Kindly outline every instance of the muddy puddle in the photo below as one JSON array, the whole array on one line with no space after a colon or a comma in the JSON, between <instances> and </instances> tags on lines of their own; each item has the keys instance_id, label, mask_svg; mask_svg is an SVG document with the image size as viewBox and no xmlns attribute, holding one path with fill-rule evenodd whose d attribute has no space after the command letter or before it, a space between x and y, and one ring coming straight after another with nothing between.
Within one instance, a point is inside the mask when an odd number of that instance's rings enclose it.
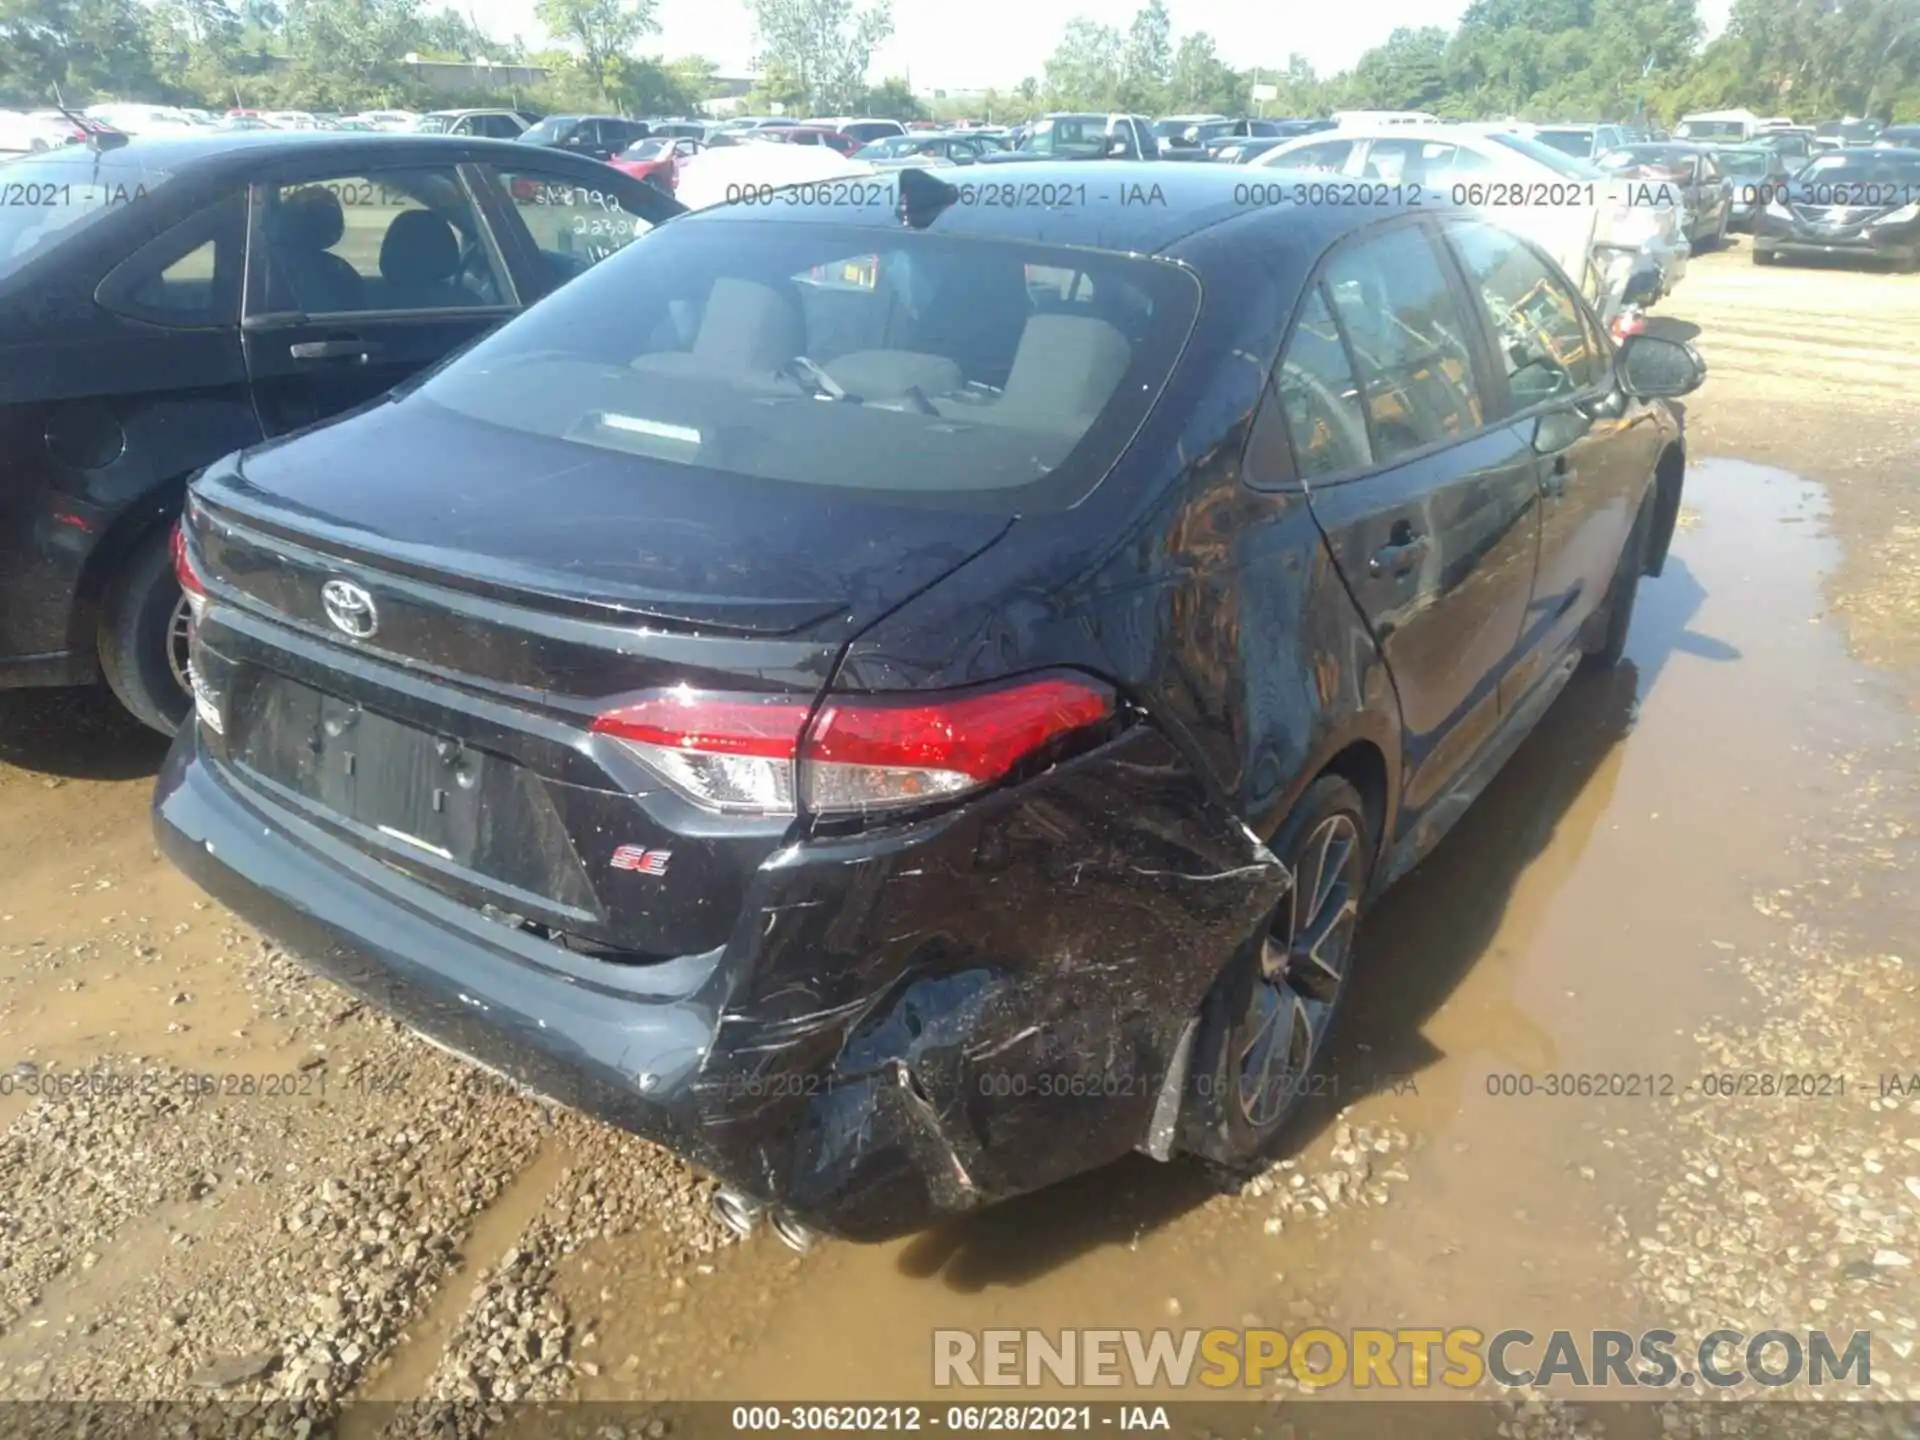
<instances>
[{"instance_id":1,"label":"muddy puddle","mask_svg":"<svg viewBox=\"0 0 1920 1440\"><path fill-rule=\"evenodd\" d=\"M1576 682L1440 850L1380 903L1360 939L1360 975L1323 1101L1303 1119L1268 1181L1233 1196L1196 1166L1134 1159L939 1232L873 1248L831 1243L797 1259L764 1232L672 1285L610 1248L590 1249L558 1279L578 1322L596 1333L606 1372L580 1382L583 1396L755 1399L933 1398L933 1329L1280 1325L1637 1328L1662 1321L1630 1297L1628 1240L1651 1212L1667 1116L1704 1073L1695 1027L1738 1020L1758 999L1733 960L1778 945L1778 930L1753 897L1792 880L1793 841L1838 805L1848 756L1879 750L1908 724L1879 681L1848 658L1822 598L1822 577L1836 561L1820 489L1782 471L1714 459L1691 469L1681 530L1664 578L1643 586L1625 667ZM1553 1076L1601 1076L1612 1095L1548 1095Z\"/></svg>"}]
</instances>

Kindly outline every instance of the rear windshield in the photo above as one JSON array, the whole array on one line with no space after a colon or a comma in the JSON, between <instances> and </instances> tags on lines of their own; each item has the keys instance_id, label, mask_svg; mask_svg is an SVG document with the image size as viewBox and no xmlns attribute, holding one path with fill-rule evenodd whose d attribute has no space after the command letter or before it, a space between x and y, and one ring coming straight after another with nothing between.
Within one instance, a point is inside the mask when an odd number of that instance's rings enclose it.
<instances>
[{"instance_id":1,"label":"rear windshield","mask_svg":"<svg viewBox=\"0 0 1920 1440\"><path fill-rule=\"evenodd\" d=\"M1574 178L1591 179L1599 177L1603 172L1585 160L1573 157L1560 150L1529 137L1512 132L1494 131L1487 134L1490 140L1540 163L1563 175Z\"/></svg>"},{"instance_id":2,"label":"rear windshield","mask_svg":"<svg viewBox=\"0 0 1920 1440\"><path fill-rule=\"evenodd\" d=\"M1026 153L1067 157L1085 157L1104 156L1108 147L1104 116L1047 118L1037 122L1019 144L1018 149Z\"/></svg>"},{"instance_id":3,"label":"rear windshield","mask_svg":"<svg viewBox=\"0 0 1920 1440\"><path fill-rule=\"evenodd\" d=\"M1532 138L1554 149L1576 158L1585 159L1592 155L1595 132L1576 129L1537 130Z\"/></svg>"},{"instance_id":4,"label":"rear windshield","mask_svg":"<svg viewBox=\"0 0 1920 1440\"><path fill-rule=\"evenodd\" d=\"M898 502L1009 513L1068 507L1084 497L1119 456L1159 394L1191 328L1200 293L1190 273L1158 261L1094 252L868 228L725 220L661 227L531 309L422 384L416 397L488 424L694 468L842 490L882 492Z\"/></svg>"},{"instance_id":5,"label":"rear windshield","mask_svg":"<svg viewBox=\"0 0 1920 1440\"><path fill-rule=\"evenodd\" d=\"M6 277L72 239L101 218L128 206L144 203L150 194L169 179L168 173L140 163L131 152L99 154L78 145L69 150L18 159L5 166L5 203L0 205L0 277Z\"/></svg>"},{"instance_id":6,"label":"rear windshield","mask_svg":"<svg viewBox=\"0 0 1920 1440\"><path fill-rule=\"evenodd\" d=\"M1676 127L1675 134L1695 139L1710 138L1744 138L1748 129L1744 122L1731 120L1688 120Z\"/></svg>"}]
</instances>

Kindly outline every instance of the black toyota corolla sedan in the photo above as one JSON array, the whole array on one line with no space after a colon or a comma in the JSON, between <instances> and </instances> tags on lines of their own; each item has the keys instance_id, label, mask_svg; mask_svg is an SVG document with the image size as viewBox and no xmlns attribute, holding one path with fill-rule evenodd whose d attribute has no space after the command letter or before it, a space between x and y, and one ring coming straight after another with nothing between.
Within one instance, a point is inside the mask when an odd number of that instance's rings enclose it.
<instances>
[{"instance_id":1,"label":"black toyota corolla sedan","mask_svg":"<svg viewBox=\"0 0 1920 1440\"><path fill-rule=\"evenodd\" d=\"M104 152L77 145L10 163L0 190L0 660L0 687L88 683L102 675L137 718L170 733L191 705L185 682L186 611L170 565L169 542L188 474L238 447L293 431L378 396L683 207L660 192L593 161L516 144L440 136L267 132L138 141Z\"/></svg>"},{"instance_id":2,"label":"black toyota corolla sedan","mask_svg":"<svg viewBox=\"0 0 1920 1440\"><path fill-rule=\"evenodd\" d=\"M321 970L449 1047L538 1091L662 1141L721 1177L736 1205L849 1237L889 1236L1141 1150L1253 1160L1300 1102L1347 988L1352 933L1369 900L1439 840L1581 664L1619 657L1640 577L1660 571L1681 497L1683 434L1664 403L1703 374L1691 348L1640 335L1616 351L1574 285L1534 246L1467 214L1245 205L1231 168L1034 165L973 191L918 171L811 188L804 201L702 211L651 233L428 377L348 419L217 463L192 485L179 563L194 606L195 723L181 730L156 792L158 834L177 864Z\"/></svg>"}]
</instances>

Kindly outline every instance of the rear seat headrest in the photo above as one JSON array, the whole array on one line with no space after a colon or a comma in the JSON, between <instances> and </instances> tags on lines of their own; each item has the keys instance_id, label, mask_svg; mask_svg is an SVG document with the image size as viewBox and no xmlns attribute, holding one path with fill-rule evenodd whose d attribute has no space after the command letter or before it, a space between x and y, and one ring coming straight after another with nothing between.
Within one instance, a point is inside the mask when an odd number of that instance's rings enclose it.
<instances>
[{"instance_id":1,"label":"rear seat headrest","mask_svg":"<svg viewBox=\"0 0 1920 1440\"><path fill-rule=\"evenodd\" d=\"M1043 313L1032 316L1026 323L999 406L1005 408L1090 419L1103 409L1131 362L1131 345L1114 325L1094 317Z\"/></svg>"},{"instance_id":2,"label":"rear seat headrest","mask_svg":"<svg viewBox=\"0 0 1920 1440\"><path fill-rule=\"evenodd\" d=\"M796 299L772 287L751 281L726 277L714 281L691 352L705 361L760 373L774 371L805 350L804 321Z\"/></svg>"}]
</instances>

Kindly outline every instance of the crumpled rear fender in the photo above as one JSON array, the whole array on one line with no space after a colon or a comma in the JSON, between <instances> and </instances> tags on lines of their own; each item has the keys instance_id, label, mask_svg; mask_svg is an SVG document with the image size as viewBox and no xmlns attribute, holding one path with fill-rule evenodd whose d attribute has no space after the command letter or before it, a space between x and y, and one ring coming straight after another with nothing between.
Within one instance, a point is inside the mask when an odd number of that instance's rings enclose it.
<instances>
[{"instance_id":1,"label":"crumpled rear fender","mask_svg":"<svg viewBox=\"0 0 1920 1440\"><path fill-rule=\"evenodd\" d=\"M1188 1024L1221 967L1265 928L1289 881L1285 869L1237 819L1212 802L1186 760L1158 731L1143 725L1040 776L923 823L841 839L805 841L769 861L733 945L750 956L724 1006L711 1054L694 1086L695 1126L743 1188L837 1234L876 1239L1067 1177L1143 1146Z\"/></svg>"}]
</instances>

